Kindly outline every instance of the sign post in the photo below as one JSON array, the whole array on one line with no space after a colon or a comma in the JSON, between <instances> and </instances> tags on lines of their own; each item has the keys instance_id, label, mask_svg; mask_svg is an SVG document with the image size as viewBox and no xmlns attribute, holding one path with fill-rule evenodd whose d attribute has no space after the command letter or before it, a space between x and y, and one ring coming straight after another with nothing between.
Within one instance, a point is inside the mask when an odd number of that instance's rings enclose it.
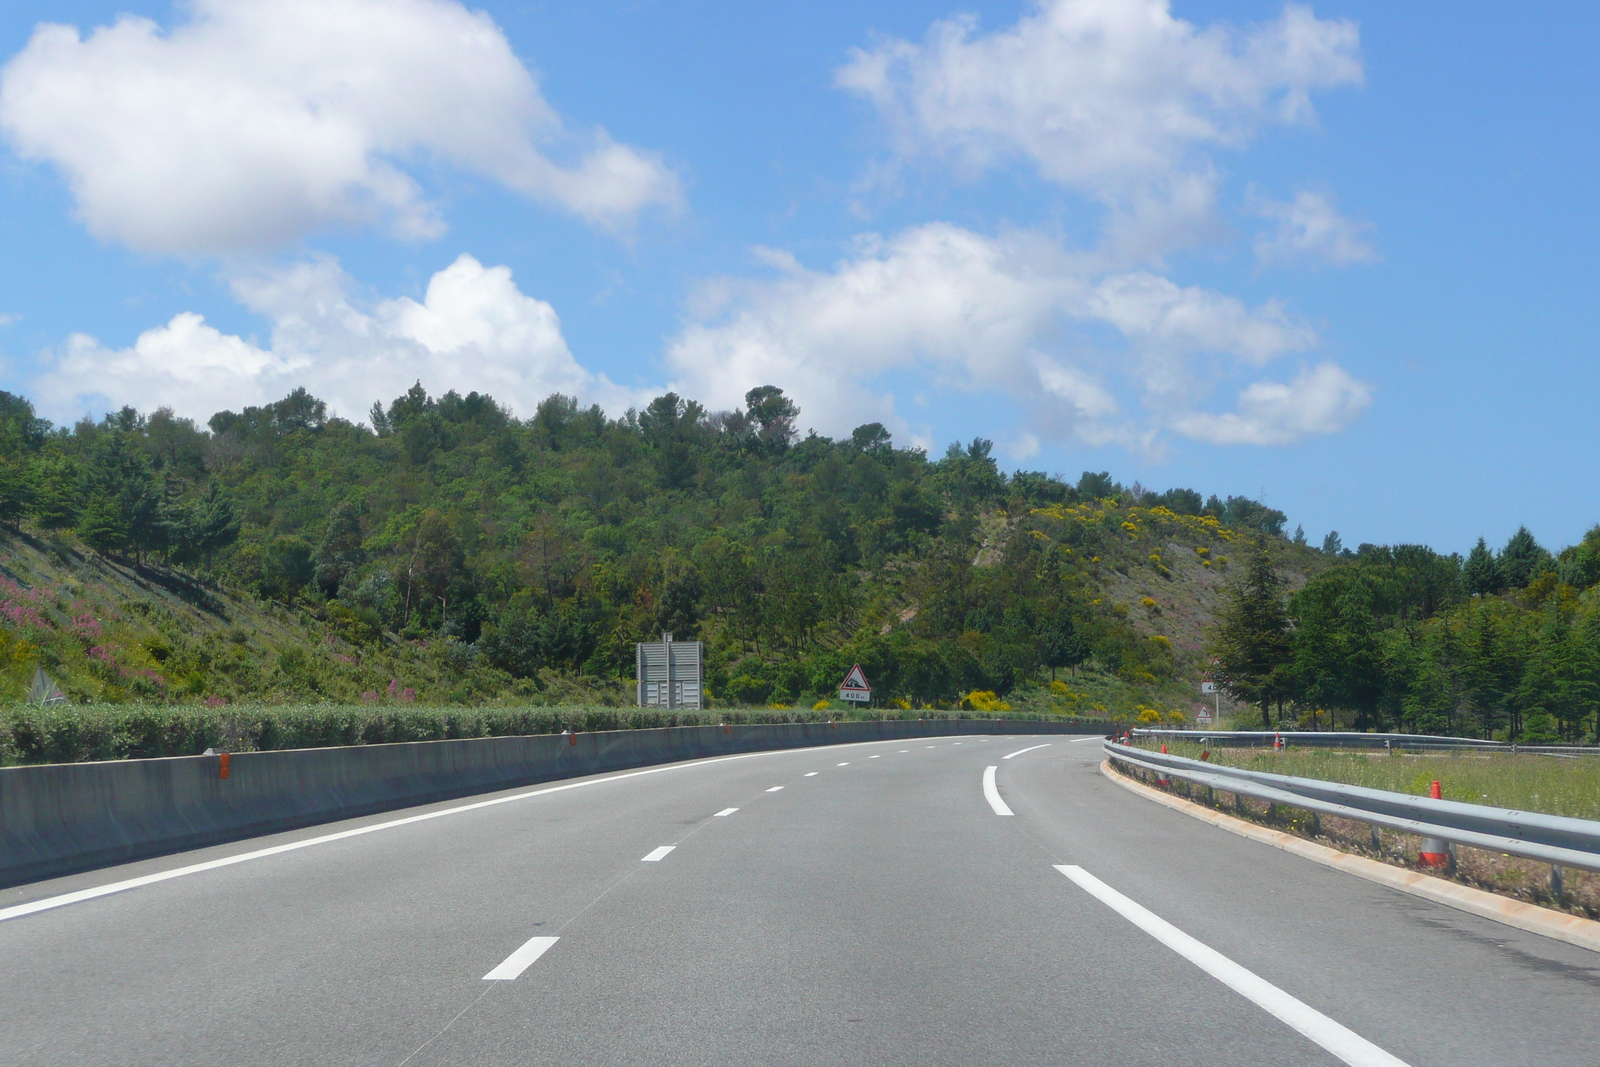
<instances>
[{"instance_id":1,"label":"sign post","mask_svg":"<svg viewBox=\"0 0 1600 1067\"><path fill-rule=\"evenodd\" d=\"M871 696L871 688L860 665L856 664L851 669L842 683L839 690L839 698L843 700L864 703L870 702Z\"/></svg>"},{"instance_id":2,"label":"sign post","mask_svg":"<svg viewBox=\"0 0 1600 1067\"><path fill-rule=\"evenodd\" d=\"M1216 703L1216 718L1220 719L1220 693L1218 685L1207 676L1203 677L1200 688L1203 695L1213 695ZM1200 723L1208 726L1212 719L1209 709L1204 709L1199 719Z\"/></svg>"}]
</instances>

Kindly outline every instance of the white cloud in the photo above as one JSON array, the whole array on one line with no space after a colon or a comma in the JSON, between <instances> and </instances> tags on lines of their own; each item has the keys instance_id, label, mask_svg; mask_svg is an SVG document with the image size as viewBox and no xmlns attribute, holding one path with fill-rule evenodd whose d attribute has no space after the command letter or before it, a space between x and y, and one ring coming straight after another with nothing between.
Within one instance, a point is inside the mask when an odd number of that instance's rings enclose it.
<instances>
[{"instance_id":1,"label":"white cloud","mask_svg":"<svg viewBox=\"0 0 1600 1067\"><path fill-rule=\"evenodd\" d=\"M421 302L405 297L363 303L352 296L352 282L330 257L236 279L232 287L243 303L273 323L268 346L215 330L197 314L185 313L141 334L130 348L112 349L85 335L73 335L59 351L45 354L45 369L31 389L45 412L59 419L128 404L147 410L163 405L203 420L216 411L276 400L302 384L347 418L361 419L374 400L389 401L418 380L433 391L486 392L526 417L549 393L562 392L619 405L636 399L579 366L569 351L553 307L519 291L507 267L486 267L466 254L433 276Z\"/></svg>"},{"instance_id":2,"label":"white cloud","mask_svg":"<svg viewBox=\"0 0 1600 1067\"><path fill-rule=\"evenodd\" d=\"M1290 203L1261 200L1254 205L1255 213L1277 224L1274 232L1257 236L1253 249L1259 263L1266 264L1287 264L1322 261L1338 265L1373 261L1379 258L1376 250L1362 235L1371 228L1370 224L1356 223L1340 214L1330 197L1320 193L1300 191Z\"/></svg>"},{"instance_id":3,"label":"white cloud","mask_svg":"<svg viewBox=\"0 0 1600 1067\"><path fill-rule=\"evenodd\" d=\"M1362 81L1358 26L1349 20L1319 20L1306 7L1290 4L1277 19L1240 31L1221 23L1202 27L1172 16L1167 0L1045 0L1009 28L983 34L969 15L936 22L921 45L897 39L855 52L836 74L837 84L868 99L886 121L899 157L934 156L970 174L1020 159L1029 161L1043 177L1100 199L1110 210L1110 233L1125 255L1143 258L1208 232L1216 181L1205 152L1241 148L1267 123L1308 124L1315 121L1310 92Z\"/></svg>"},{"instance_id":4,"label":"white cloud","mask_svg":"<svg viewBox=\"0 0 1600 1067\"><path fill-rule=\"evenodd\" d=\"M1238 300L1145 272L1098 275L1089 261L1068 255L1040 235L1017 230L993 238L938 222L887 238L868 237L830 271L809 271L789 257L764 250L761 258L782 272L764 281L716 280L691 305L691 317L667 351L675 389L719 407L733 407L754 385L775 384L787 389L802 407L804 424L837 436L864 422L880 421L904 433L888 383L905 373L955 392L993 391L1014 398L1030 415L1029 436L1120 443L1149 452L1165 429L1203 438L1195 408L1219 382L1317 344L1314 332L1273 304L1251 309ZM1248 384L1242 395L1237 429L1207 436L1245 443L1285 443L1360 412L1352 391L1366 388L1329 363L1311 385ZM1120 338L1114 350L1085 343L1075 335L1110 329ZM1328 375L1341 376L1347 398L1333 408L1315 403L1335 383Z\"/></svg>"},{"instance_id":5,"label":"white cloud","mask_svg":"<svg viewBox=\"0 0 1600 1067\"><path fill-rule=\"evenodd\" d=\"M567 130L492 19L451 0L191 0L188 19L167 31L148 19L127 16L82 38L75 27L44 23L0 73L0 127L23 158L53 162L69 182L82 220L95 235L144 251L187 254L225 253L276 246L330 225L385 222L401 236L430 237L442 231L441 219L404 166L432 159L482 174L604 227L626 226L643 208L680 203L679 183L656 156L612 141L601 129L578 134Z\"/></svg>"},{"instance_id":6,"label":"white cloud","mask_svg":"<svg viewBox=\"0 0 1600 1067\"><path fill-rule=\"evenodd\" d=\"M1285 445L1311 435L1335 433L1345 429L1363 413L1371 403L1371 389L1334 364L1326 362L1304 370L1288 383L1254 382L1240 393L1238 411L1216 415L1196 413L1176 420L1173 429L1186 436L1218 444Z\"/></svg>"}]
</instances>

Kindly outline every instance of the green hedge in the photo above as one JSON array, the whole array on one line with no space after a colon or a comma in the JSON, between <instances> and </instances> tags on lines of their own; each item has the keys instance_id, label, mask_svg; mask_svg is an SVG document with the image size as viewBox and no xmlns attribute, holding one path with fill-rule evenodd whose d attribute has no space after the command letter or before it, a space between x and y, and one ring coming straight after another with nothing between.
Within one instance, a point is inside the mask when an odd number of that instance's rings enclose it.
<instances>
[{"instance_id":1,"label":"green hedge","mask_svg":"<svg viewBox=\"0 0 1600 1067\"><path fill-rule=\"evenodd\" d=\"M194 707L166 705L108 705L60 707L23 706L0 710L0 765L58 763L196 755L210 747L235 752L559 733L569 729L581 732L729 723L755 724L919 718L916 712L777 710L721 710L701 712L670 712L647 709L570 706L535 706L466 708L327 705ZM926 717L993 720L990 714L952 712ZM1060 719L1064 717L1026 713L1005 713L1009 721Z\"/></svg>"}]
</instances>

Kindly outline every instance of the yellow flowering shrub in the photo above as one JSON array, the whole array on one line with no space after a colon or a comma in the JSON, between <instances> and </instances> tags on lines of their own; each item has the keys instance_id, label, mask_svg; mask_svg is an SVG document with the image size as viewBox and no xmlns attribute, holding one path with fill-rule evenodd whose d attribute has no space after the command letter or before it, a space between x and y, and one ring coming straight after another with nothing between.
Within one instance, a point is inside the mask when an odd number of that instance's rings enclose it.
<instances>
[{"instance_id":1,"label":"yellow flowering shrub","mask_svg":"<svg viewBox=\"0 0 1600 1067\"><path fill-rule=\"evenodd\" d=\"M1000 700L994 691L979 691L975 690L968 693L964 699L964 703L968 704L972 710L987 712L1011 710L1011 705L1007 702Z\"/></svg>"}]
</instances>

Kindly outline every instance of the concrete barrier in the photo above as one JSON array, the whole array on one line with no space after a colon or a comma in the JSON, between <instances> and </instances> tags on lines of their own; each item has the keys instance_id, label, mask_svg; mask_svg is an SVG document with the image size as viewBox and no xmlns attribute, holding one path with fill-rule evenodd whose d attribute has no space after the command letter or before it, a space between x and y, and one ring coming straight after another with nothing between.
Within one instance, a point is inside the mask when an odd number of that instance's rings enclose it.
<instances>
[{"instance_id":1,"label":"concrete barrier","mask_svg":"<svg viewBox=\"0 0 1600 1067\"><path fill-rule=\"evenodd\" d=\"M875 740L979 734L1101 734L1110 727L1092 722L1037 722L971 719L713 726L491 738L232 754L223 778L221 758L206 756L0 768L0 886L11 886L168 853L403 807L565 778L713 756Z\"/></svg>"}]
</instances>

